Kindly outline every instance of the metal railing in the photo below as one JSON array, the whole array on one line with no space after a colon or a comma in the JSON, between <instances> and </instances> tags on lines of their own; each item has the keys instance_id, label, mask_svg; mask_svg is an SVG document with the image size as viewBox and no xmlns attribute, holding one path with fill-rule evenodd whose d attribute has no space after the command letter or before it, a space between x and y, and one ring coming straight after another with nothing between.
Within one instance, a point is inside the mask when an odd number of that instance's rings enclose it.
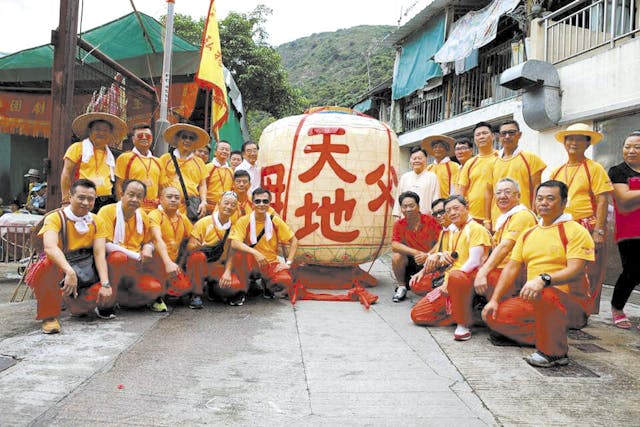
<instances>
[{"instance_id":1,"label":"metal railing","mask_svg":"<svg viewBox=\"0 0 640 427\"><path fill-rule=\"evenodd\" d=\"M555 64L608 44L613 47L616 40L623 38L640 31L637 20L638 8L638 0L579 0L571 3L545 17L542 22L544 26L544 56L546 61Z\"/></svg>"},{"instance_id":2,"label":"metal railing","mask_svg":"<svg viewBox=\"0 0 640 427\"><path fill-rule=\"evenodd\" d=\"M480 51L477 66L466 72L458 75L450 74L444 77L442 85L428 91L419 91L404 102L403 111L403 131L411 131L483 107L493 104L516 95L518 92L499 86L499 77L502 72L514 65L512 58L512 46L510 41L492 48Z\"/></svg>"}]
</instances>

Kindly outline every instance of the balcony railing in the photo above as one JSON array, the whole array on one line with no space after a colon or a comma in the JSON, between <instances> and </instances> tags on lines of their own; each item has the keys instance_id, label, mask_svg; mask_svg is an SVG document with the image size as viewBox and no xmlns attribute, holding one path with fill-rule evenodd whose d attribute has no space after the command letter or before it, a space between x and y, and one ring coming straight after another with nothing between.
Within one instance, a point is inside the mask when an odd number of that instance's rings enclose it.
<instances>
[{"instance_id":1,"label":"balcony railing","mask_svg":"<svg viewBox=\"0 0 640 427\"><path fill-rule=\"evenodd\" d=\"M555 64L608 44L612 47L616 40L626 37L640 30L638 23L638 0L579 0L573 2L545 17L542 22L545 30L544 50L545 60Z\"/></svg>"},{"instance_id":2,"label":"balcony railing","mask_svg":"<svg viewBox=\"0 0 640 427\"><path fill-rule=\"evenodd\" d=\"M503 71L520 62L521 58L516 58L512 62L513 52L512 42L507 42L490 49L480 51L478 66L460 75L450 74L444 77L442 85L431 90L417 93L408 98L404 103L403 112L403 128L405 132L420 128L479 108L487 106L516 95L517 92L510 90L499 85L499 76ZM514 46L520 46L517 42Z\"/></svg>"}]
</instances>

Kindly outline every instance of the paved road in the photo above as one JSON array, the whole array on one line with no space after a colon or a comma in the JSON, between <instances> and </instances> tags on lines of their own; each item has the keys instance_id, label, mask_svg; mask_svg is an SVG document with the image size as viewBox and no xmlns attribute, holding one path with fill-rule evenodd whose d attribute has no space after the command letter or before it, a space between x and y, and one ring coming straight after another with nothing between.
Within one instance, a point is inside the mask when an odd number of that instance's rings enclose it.
<instances>
[{"instance_id":1,"label":"paved road","mask_svg":"<svg viewBox=\"0 0 640 427\"><path fill-rule=\"evenodd\" d=\"M599 316L594 316L584 334L572 337L570 353L573 362L568 371L550 373L531 368L521 359L532 349L492 347L486 340L486 330L477 328L472 341L461 343L452 340L452 328L421 328L410 324L409 310L416 297L397 305L390 301L393 285L388 260L374 263L373 273L381 282L374 290L382 299L368 311L357 303L300 301L293 307L286 301L249 300L243 308L211 303L200 312L177 306L170 314L157 314L146 311L122 311L117 320L106 322L90 319L63 319L63 333L56 336L43 336L32 318L33 301L20 304L0 304L0 354L16 357L18 363L0 373L0 425L249 425L567 425L636 425L640 415L640 369L637 362L640 351L640 332L614 330ZM640 317L640 309L634 305L628 312Z\"/></svg>"}]
</instances>

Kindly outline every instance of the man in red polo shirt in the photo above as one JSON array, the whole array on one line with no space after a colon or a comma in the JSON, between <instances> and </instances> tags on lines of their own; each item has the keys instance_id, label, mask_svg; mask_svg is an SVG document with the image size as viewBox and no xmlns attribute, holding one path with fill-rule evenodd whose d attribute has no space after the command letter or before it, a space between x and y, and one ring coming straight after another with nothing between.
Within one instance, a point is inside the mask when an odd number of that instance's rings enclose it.
<instances>
[{"instance_id":1,"label":"man in red polo shirt","mask_svg":"<svg viewBox=\"0 0 640 427\"><path fill-rule=\"evenodd\" d=\"M420 205L420 197L413 191L404 191L398 198L403 217L394 223L392 238L392 266L396 279L399 284L395 291L392 301L397 302L404 300L408 289L410 277L421 269L432 246L437 242L439 233L441 228L438 223L431 215L421 214L419 209Z\"/></svg>"}]
</instances>

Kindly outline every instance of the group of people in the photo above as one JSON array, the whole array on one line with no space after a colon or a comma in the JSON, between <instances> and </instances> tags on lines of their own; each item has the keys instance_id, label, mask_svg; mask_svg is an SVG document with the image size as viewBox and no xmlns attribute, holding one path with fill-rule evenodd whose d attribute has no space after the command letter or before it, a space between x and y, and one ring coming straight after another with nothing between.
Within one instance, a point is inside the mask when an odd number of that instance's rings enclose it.
<instances>
[{"instance_id":1,"label":"group of people","mask_svg":"<svg viewBox=\"0 0 640 427\"><path fill-rule=\"evenodd\" d=\"M623 162L606 172L600 164L586 157L585 150L601 141L603 135L584 124L574 124L554 136L566 149L568 161L551 172L549 181L540 182L546 165L540 157L519 147L521 132L518 122L509 119L497 128L501 150L494 150L494 128L484 121L475 125L473 139L454 140L444 135L431 136L410 151L411 170L400 177L392 240L393 269L398 285L393 296L394 303L404 300L409 290L423 296L410 312L415 324L433 326L455 325L454 340L465 341L472 337L472 325L483 321L490 329L489 339L496 345L529 345L537 348L525 361L537 368L568 365L567 330L585 327L589 314L597 313L606 262L605 240L609 199L612 195L616 220L615 238L622 260L623 271L616 283L611 303L612 323L619 328L630 329L632 325L623 310L632 290L640 281L640 269L631 259L640 242L640 131L627 135L622 148ZM474 145L479 149L476 156L471 156ZM435 160L427 165L429 155ZM454 153L459 164L451 160Z\"/></svg>"},{"instance_id":2,"label":"group of people","mask_svg":"<svg viewBox=\"0 0 640 427\"><path fill-rule=\"evenodd\" d=\"M167 312L166 297L182 300L192 309L202 308L205 288L209 297L236 306L242 305L249 293L260 293L266 298L284 297L292 283L290 268L296 253L297 241L292 229L271 209L271 192L259 186L260 169L257 163L258 147L253 141L242 145L242 161L233 169L226 163L231 154L229 142L219 141L216 145L213 158L209 163L207 147L211 139L204 130L190 124L176 124L167 128L163 135L172 150L158 158L152 155L153 133L147 124L136 125L132 133L133 149L115 159L107 144L126 135L126 123L114 115L95 112L80 115L71 125L75 134L84 139L71 145L66 152L61 179L62 207L47 214L38 233L43 242L43 255L30 268L25 279L37 298L37 319L42 320L42 331L47 334L60 332L59 318L63 305L74 315L85 315L91 312L104 319L114 319L116 305L131 307L149 306L152 311ZM281 246L286 257L279 256Z\"/></svg>"}]
</instances>

